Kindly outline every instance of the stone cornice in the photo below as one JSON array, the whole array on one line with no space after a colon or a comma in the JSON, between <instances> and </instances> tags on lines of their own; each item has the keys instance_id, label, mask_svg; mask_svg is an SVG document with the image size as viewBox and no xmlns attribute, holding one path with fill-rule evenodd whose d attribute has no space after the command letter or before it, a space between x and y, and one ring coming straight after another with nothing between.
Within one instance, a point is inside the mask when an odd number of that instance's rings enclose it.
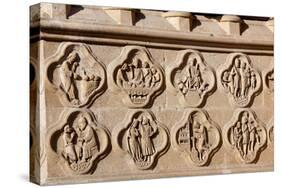
<instances>
[{"instance_id":1,"label":"stone cornice","mask_svg":"<svg viewBox=\"0 0 281 188\"><path fill-rule=\"evenodd\" d=\"M158 46L169 48L185 48L185 46L198 46L198 49L206 49L206 51L245 51L252 53L273 54L273 41L266 40L257 40L247 39L240 36L230 37L226 35L216 36L210 34L196 33L189 32L189 33L174 31L162 30L145 28L145 29L135 26L96 24L89 25L87 22L77 22L65 20L54 20L50 23L47 19L34 22L31 26L33 31L38 31L33 33L31 37L32 41L35 41L39 39L38 33L40 30L40 38L48 40L69 40L90 42L111 43L118 45L131 44L137 44L157 47Z\"/></svg>"}]
</instances>

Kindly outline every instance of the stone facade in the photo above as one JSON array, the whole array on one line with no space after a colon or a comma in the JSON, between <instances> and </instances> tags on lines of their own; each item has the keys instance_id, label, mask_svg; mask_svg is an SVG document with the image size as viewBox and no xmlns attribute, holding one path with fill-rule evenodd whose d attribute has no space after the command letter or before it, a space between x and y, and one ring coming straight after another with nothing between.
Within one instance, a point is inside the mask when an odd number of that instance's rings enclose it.
<instances>
[{"instance_id":1,"label":"stone facade","mask_svg":"<svg viewBox=\"0 0 281 188\"><path fill-rule=\"evenodd\" d=\"M273 170L273 106L274 79L273 56L273 18L163 11L42 3L30 7L30 61L31 73L30 98L30 173L31 181L43 185L52 184L92 182L116 180L152 178L245 172L268 171Z\"/></svg>"}]
</instances>

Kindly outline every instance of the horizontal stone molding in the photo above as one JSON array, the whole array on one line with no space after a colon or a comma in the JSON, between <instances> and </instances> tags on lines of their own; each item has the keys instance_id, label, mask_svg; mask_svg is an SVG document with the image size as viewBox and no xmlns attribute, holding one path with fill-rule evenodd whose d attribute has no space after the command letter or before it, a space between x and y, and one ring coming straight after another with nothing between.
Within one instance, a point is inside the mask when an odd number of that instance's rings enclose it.
<instances>
[{"instance_id":1,"label":"horizontal stone molding","mask_svg":"<svg viewBox=\"0 0 281 188\"><path fill-rule=\"evenodd\" d=\"M241 51L259 54L273 54L273 41L267 40L255 40L238 37L233 38L225 36L215 36L208 34L189 33L161 30L161 35L159 35L159 30L153 29L141 29L137 27L96 24L92 25L85 23L71 21L53 20L51 22L47 20L41 20L41 21L33 24L32 29L39 29L41 32L40 39L53 40L59 41L64 40L95 42L116 44L120 45L129 44L141 44L149 46L172 48L186 48L186 46L195 46L195 49L204 49L207 51L219 51L223 52L232 51ZM31 36L31 40L35 41L39 40L39 35Z\"/></svg>"}]
</instances>

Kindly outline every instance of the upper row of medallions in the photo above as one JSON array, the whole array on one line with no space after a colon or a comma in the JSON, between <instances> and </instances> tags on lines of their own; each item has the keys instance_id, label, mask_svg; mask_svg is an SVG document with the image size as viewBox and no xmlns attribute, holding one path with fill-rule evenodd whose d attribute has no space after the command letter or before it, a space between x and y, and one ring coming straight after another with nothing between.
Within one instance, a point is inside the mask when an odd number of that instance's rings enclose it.
<instances>
[{"instance_id":1,"label":"upper row of medallions","mask_svg":"<svg viewBox=\"0 0 281 188\"><path fill-rule=\"evenodd\" d=\"M106 67L86 44L65 42L60 45L56 53L46 60L47 64L46 75L48 85L57 91L57 95L65 106L74 107L81 107L88 106L108 88L113 92L122 94L123 103L130 108L142 108L151 107L155 98L163 92L165 88L177 97L180 104L184 107L200 107L205 104L208 97L218 88L225 92L229 98L229 102L233 105L239 107L246 107L252 104L255 97L261 92L263 83L270 91L273 91L274 74L273 63L270 63L267 70L262 73L253 65L249 56L242 53L230 53L225 62L220 65L216 71L211 66L206 63L202 54L198 51L189 49L183 50L177 52L177 57L174 62L164 69L153 58L150 53L145 47L139 46L125 46L122 50L121 54L116 58Z\"/></svg>"}]
</instances>

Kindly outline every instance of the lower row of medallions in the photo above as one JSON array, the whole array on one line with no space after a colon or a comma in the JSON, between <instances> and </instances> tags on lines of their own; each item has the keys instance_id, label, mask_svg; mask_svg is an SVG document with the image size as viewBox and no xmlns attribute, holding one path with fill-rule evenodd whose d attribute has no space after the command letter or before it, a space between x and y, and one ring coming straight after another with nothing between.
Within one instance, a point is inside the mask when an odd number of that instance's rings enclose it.
<instances>
[{"instance_id":1,"label":"lower row of medallions","mask_svg":"<svg viewBox=\"0 0 281 188\"><path fill-rule=\"evenodd\" d=\"M136 167L143 170L152 168L156 165L158 158L168 150L170 143L174 149L183 153L185 158L189 158L194 165L199 166L203 166L209 164L213 156L220 148L224 139L231 150L235 152L237 157L244 163L256 163L261 152L266 146L267 138L272 145L273 143L273 124L271 121L267 132L263 123L258 119L253 111L249 109L237 109L232 118L221 133L220 127L211 119L205 110L198 109L186 110L183 118L171 129L171 136L169 136L169 132L165 125L158 121L152 112L148 110L139 110L128 113L123 122L116 126L113 130L111 135L112 139L113 148L120 148L122 151L127 152ZM52 149L63 162L63 168L75 174L79 174L92 173L94 168L100 160L108 154L111 148L110 135L109 131L103 126L97 122L93 114L88 110L78 110L64 116L60 123L51 130L50 145Z\"/></svg>"}]
</instances>

